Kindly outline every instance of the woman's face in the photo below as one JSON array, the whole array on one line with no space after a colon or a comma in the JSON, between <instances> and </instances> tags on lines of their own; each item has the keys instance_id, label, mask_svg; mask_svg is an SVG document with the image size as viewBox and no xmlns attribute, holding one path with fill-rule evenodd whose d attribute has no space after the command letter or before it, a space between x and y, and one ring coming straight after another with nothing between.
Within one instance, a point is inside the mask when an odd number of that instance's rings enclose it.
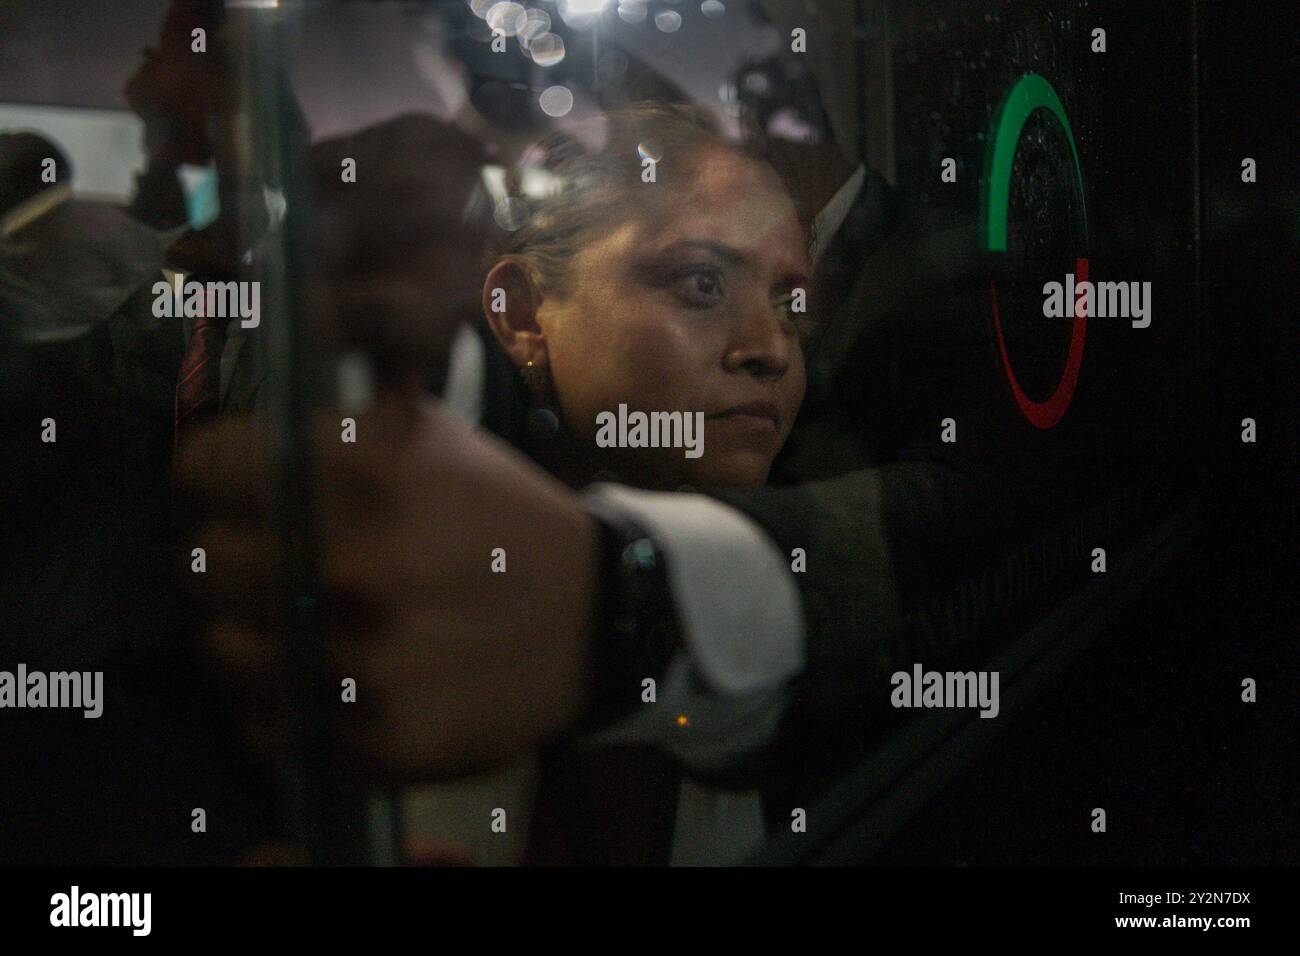
<instances>
[{"instance_id":1,"label":"woman's face","mask_svg":"<svg viewBox=\"0 0 1300 956\"><path fill-rule=\"evenodd\" d=\"M537 314L550 374L565 426L596 470L609 469L627 481L654 487L735 487L762 484L789 432L805 391L805 371L799 333L808 316L791 312L792 290L805 286L808 267L804 237L793 204L771 168L719 146L696 156L696 173L680 186L637 182L637 189L658 190L642 208L649 210L584 247L573 261L568 295L543 300ZM618 412L621 403L631 411L703 414L702 454L688 458L684 448L602 448L597 446L598 414Z\"/></svg>"}]
</instances>

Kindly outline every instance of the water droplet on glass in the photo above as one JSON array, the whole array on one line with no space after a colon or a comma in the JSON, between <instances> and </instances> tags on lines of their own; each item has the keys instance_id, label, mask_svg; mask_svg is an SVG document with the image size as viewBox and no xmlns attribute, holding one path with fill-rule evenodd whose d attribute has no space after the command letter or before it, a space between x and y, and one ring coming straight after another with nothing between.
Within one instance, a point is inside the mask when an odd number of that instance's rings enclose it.
<instances>
[{"instance_id":1,"label":"water droplet on glass","mask_svg":"<svg viewBox=\"0 0 1300 956\"><path fill-rule=\"evenodd\" d=\"M548 32L551 26L551 19L549 14L543 10L529 9L526 12L526 23L519 33L520 42L527 48L529 43L534 39Z\"/></svg>"},{"instance_id":2,"label":"water droplet on glass","mask_svg":"<svg viewBox=\"0 0 1300 956\"><path fill-rule=\"evenodd\" d=\"M562 61L565 56L565 49L563 39L554 33L545 33L529 41L528 49L529 55L537 65L544 67L554 66Z\"/></svg>"},{"instance_id":3,"label":"water droplet on glass","mask_svg":"<svg viewBox=\"0 0 1300 956\"><path fill-rule=\"evenodd\" d=\"M575 29L583 29L595 26L609 0L560 0L559 11L562 18L567 25Z\"/></svg>"},{"instance_id":4,"label":"water droplet on glass","mask_svg":"<svg viewBox=\"0 0 1300 956\"><path fill-rule=\"evenodd\" d=\"M525 201L517 197L504 197L496 205L494 211L494 218L498 226L507 231L516 231L526 223L529 213L528 205Z\"/></svg>"},{"instance_id":5,"label":"water droplet on glass","mask_svg":"<svg viewBox=\"0 0 1300 956\"><path fill-rule=\"evenodd\" d=\"M719 0L705 0L701 5L701 11L706 18L713 19L721 19L725 14L725 5Z\"/></svg>"},{"instance_id":6,"label":"water droplet on glass","mask_svg":"<svg viewBox=\"0 0 1300 956\"><path fill-rule=\"evenodd\" d=\"M671 33L675 32L680 28L682 21L681 15L675 11L666 10L660 12L655 15L655 24L660 31L667 33Z\"/></svg>"},{"instance_id":7,"label":"water droplet on glass","mask_svg":"<svg viewBox=\"0 0 1300 956\"><path fill-rule=\"evenodd\" d=\"M542 110L549 116L558 118L567 115L573 107L574 99L572 92L566 87L561 85L556 85L546 89L539 98L539 104Z\"/></svg>"},{"instance_id":8,"label":"water droplet on glass","mask_svg":"<svg viewBox=\"0 0 1300 956\"><path fill-rule=\"evenodd\" d=\"M632 24L638 24L643 22L647 16L647 10L645 4L641 2L629 2L629 0L624 0L619 6L618 11L618 15L625 22Z\"/></svg>"},{"instance_id":9,"label":"water droplet on glass","mask_svg":"<svg viewBox=\"0 0 1300 956\"><path fill-rule=\"evenodd\" d=\"M485 18L488 25L493 31L512 37L518 35L527 23L527 12L521 4L507 0L503 0L490 7Z\"/></svg>"}]
</instances>

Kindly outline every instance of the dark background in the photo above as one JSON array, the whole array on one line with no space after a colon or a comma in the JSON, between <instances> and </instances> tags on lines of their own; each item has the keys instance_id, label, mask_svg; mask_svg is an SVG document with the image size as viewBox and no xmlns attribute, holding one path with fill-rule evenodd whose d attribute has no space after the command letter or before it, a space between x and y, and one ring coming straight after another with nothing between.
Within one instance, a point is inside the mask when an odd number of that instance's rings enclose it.
<instances>
[{"instance_id":1,"label":"dark background","mask_svg":"<svg viewBox=\"0 0 1300 956\"><path fill-rule=\"evenodd\" d=\"M1020 28L999 40L1007 50L1060 46L1066 18L1084 35L1094 23L1108 30L1109 53L1094 57L1076 34L1067 54L1021 58L1053 79L1070 114L1088 186L1095 278L1149 278L1154 284L1154 319L1148 330L1099 319L1089 324L1082 379L1061 429L1075 450L1055 448L1052 489L1097 495L1128 481L1142 486L1146 505L1131 534L1181 510L1197 531L1191 544L1128 607L1106 609L1105 635L873 859L881 863L1002 864L1295 864L1300 858L1300 825L1296 812L1297 707L1295 445L1295 308L1289 300L1297 264L1294 86L1296 17L1280 5L1163 4L1092 4L1057 7L1055 29L1022 8ZM985 42L984 5L947 5L954 44L973 49ZM899 169L926 169L920 158L953 150L923 124L901 153L915 156ZM940 78L945 51L932 42L926 14L909 49ZM918 113L946 89L942 78L900 91ZM1240 182L1240 162L1247 155L1270 172L1252 186ZM1086 825L1093 806L1108 810L1108 834L1093 834ZM1241 418L1254 417L1261 430L1257 445L1240 442ZM1056 438L1029 435L1024 454L1045 454ZM1243 677L1259 682L1259 703L1240 703ZM961 94L978 102L992 91L978 83ZM991 70L1016 72L1015 57ZM972 122L952 134L969 138Z\"/></svg>"}]
</instances>

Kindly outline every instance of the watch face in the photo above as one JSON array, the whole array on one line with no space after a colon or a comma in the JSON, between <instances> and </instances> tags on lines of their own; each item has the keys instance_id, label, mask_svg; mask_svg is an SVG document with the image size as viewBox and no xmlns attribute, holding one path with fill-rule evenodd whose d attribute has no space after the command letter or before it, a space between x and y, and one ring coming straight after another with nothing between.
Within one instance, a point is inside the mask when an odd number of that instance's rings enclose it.
<instances>
[{"instance_id":1,"label":"watch face","mask_svg":"<svg viewBox=\"0 0 1300 956\"><path fill-rule=\"evenodd\" d=\"M646 573L650 573L659 569L660 565L659 553L654 543L649 537L639 536L624 547L621 554L621 564L630 570Z\"/></svg>"},{"instance_id":2,"label":"watch face","mask_svg":"<svg viewBox=\"0 0 1300 956\"><path fill-rule=\"evenodd\" d=\"M613 565L609 578L611 593L606 596L612 609L611 622L619 633L629 635L639 630L650 617L657 602L653 600L656 589L662 587L666 592L666 579L660 553L653 540L639 528L628 523L610 526L610 533L616 537Z\"/></svg>"}]
</instances>

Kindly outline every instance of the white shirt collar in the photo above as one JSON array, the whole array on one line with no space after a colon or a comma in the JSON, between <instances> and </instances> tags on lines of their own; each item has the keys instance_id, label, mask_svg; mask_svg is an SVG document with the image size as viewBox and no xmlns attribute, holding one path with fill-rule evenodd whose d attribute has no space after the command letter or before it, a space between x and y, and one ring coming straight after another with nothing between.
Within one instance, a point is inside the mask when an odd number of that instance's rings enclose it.
<instances>
[{"instance_id":1,"label":"white shirt collar","mask_svg":"<svg viewBox=\"0 0 1300 956\"><path fill-rule=\"evenodd\" d=\"M814 268L829 244L842 225L860 190L865 177L865 167L860 163L855 170L814 218L812 225L812 241L810 249L810 255Z\"/></svg>"}]
</instances>

